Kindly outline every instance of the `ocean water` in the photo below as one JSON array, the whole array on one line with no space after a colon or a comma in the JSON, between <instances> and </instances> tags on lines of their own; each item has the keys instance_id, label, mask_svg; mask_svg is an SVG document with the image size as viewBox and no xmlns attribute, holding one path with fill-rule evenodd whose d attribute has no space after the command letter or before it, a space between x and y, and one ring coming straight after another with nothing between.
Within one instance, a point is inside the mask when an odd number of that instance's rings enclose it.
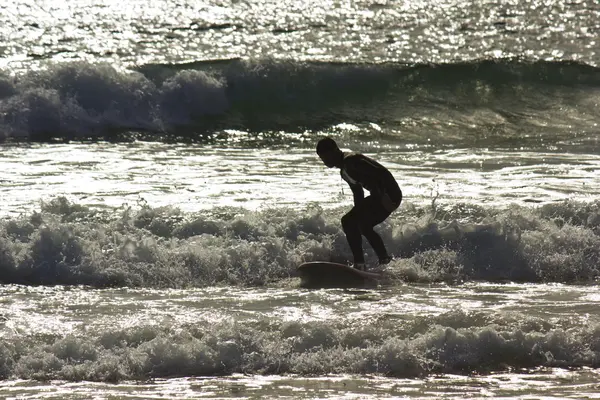
<instances>
[{"instance_id":1,"label":"ocean water","mask_svg":"<svg viewBox=\"0 0 600 400\"><path fill-rule=\"evenodd\" d=\"M13 0L0 6L0 399L393 398L600 398L600 72L600 3L596 1L520 0L478 1L307 1L75 0L69 1ZM400 209L377 228L394 257L376 288L302 289L295 268L302 262L320 260L347 262L351 257L339 219L352 206L351 193L335 171L326 169L313 151L317 140L325 136L333 136L344 149L363 152L391 169L405 195ZM367 261L375 262L373 251L366 245Z\"/></svg>"}]
</instances>

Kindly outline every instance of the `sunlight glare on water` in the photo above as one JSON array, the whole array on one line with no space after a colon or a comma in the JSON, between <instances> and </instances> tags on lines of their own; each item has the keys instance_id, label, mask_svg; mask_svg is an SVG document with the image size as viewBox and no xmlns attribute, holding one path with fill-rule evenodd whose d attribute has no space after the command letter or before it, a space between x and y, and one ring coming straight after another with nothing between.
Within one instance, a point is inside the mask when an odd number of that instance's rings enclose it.
<instances>
[{"instance_id":1,"label":"sunlight glare on water","mask_svg":"<svg viewBox=\"0 0 600 400\"><path fill-rule=\"evenodd\" d=\"M38 59L67 60L102 60L117 64L138 65L148 62L177 62L193 60L244 57L260 58L270 57L320 60L381 62L394 60L405 62L445 62L472 58L525 56L546 59L562 57L591 62L597 57L597 38L592 27L600 14L599 6L580 7L579 2L545 1L522 2L515 0L505 1L498 5L489 1L474 3L461 0L384 2L370 0L333 2L320 0L304 1L290 0L282 2L269 0L225 3L217 1L200 3L190 0L180 1L176 6L169 0L104 1L100 3L89 0L63 2L19 0L11 7L5 7L0 15L0 35L12 38L4 53L3 63L17 69L23 61L30 63Z\"/></svg>"},{"instance_id":2,"label":"sunlight glare on water","mask_svg":"<svg viewBox=\"0 0 600 400\"><path fill-rule=\"evenodd\" d=\"M157 379L150 384L126 382L114 385L99 384L91 387L86 383L67 383L57 382L52 386L23 381L8 382L6 392L21 399L54 399L92 397L105 393L115 399L147 399L167 397L173 399L246 398L310 399L316 397L327 399L345 399L372 398L387 399L408 397L426 399L455 398L458 392L462 397L503 398L516 398L529 397L552 399L579 397L580 393L588 393L587 399L598 399L600 395L594 394L597 389L598 372L588 369L579 374L572 371L555 369L537 371L526 375L498 374L485 378L449 375L422 379L391 379L383 377L372 377L368 379L352 376L334 376L322 378L305 377L300 379L295 377L235 375L231 377L215 378L191 378ZM548 390L553 394L548 397Z\"/></svg>"},{"instance_id":3,"label":"sunlight glare on water","mask_svg":"<svg viewBox=\"0 0 600 400\"><path fill-rule=\"evenodd\" d=\"M99 208L114 208L146 202L155 206L172 206L187 211L207 210L216 207L229 206L253 209L280 206L300 207L315 202L325 206L347 204L351 201L350 190L345 188L337 172L324 167L312 149L260 149L195 147L141 142L134 145L95 144L91 145L44 145L6 147L0 162L0 180L3 184L0 190L8 210L12 213L30 211L32 198L48 201L56 194ZM437 195L447 203L475 200L481 204L505 205L514 202L547 203L564 199L567 195L572 200L598 197L600 184L596 171L600 166L600 157L590 154L582 155L556 154L537 152L509 152L463 149L430 151L383 151L378 156L379 160L391 170L400 183L406 201L416 204L427 204Z\"/></svg>"}]
</instances>

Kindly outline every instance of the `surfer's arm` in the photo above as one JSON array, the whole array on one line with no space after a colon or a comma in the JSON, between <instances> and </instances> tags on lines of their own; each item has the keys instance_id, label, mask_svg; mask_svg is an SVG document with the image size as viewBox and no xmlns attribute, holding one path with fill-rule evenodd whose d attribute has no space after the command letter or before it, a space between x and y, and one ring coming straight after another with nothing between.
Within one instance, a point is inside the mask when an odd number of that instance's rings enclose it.
<instances>
[{"instance_id":1,"label":"surfer's arm","mask_svg":"<svg viewBox=\"0 0 600 400\"><path fill-rule=\"evenodd\" d=\"M368 190L373 194L380 195L384 190L384 186L382 176L385 170L385 168L370 158L361 155L360 157L356 157L350 161L352 161L350 167L353 173L358 179L359 181L364 183Z\"/></svg>"},{"instance_id":2,"label":"surfer's arm","mask_svg":"<svg viewBox=\"0 0 600 400\"><path fill-rule=\"evenodd\" d=\"M364 199L364 191L361 185L360 184L352 185L354 184L349 184L350 187L352 191L354 199L354 204L357 205Z\"/></svg>"}]
</instances>

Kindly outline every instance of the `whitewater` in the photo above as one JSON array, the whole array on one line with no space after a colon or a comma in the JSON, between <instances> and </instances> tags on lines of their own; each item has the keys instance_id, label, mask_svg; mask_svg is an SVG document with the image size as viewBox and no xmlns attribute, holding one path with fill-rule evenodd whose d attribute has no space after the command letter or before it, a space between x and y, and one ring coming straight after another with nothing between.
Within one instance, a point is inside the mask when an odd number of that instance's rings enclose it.
<instances>
[{"instance_id":1,"label":"whitewater","mask_svg":"<svg viewBox=\"0 0 600 400\"><path fill-rule=\"evenodd\" d=\"M0 398L22 399L379 398L600 398L600 290L600 66L600 6L597 1L373 1L292 1L204 2L163 0L45 1L17 0L0 6L0 346ZM317 140L332 136L344 150L362 152L389 168L405 194L400 208L376 228L394 258L377 286L349 289L302 289L295 267L306 261L348 262L351 257L339 220L352 206L352 193L336 171L327 169L314 153ZM376 256L366 244L367 263L375 264Z\"/></svg>"}]
</instances>

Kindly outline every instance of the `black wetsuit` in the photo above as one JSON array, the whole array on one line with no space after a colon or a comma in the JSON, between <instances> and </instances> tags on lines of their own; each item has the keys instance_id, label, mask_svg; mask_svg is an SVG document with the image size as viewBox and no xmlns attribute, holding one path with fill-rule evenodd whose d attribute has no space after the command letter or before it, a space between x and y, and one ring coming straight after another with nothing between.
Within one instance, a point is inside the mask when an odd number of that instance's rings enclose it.
<instances>
[{"instance_id":1,"label":"black wetsuit","mask_svg":"<svg viewBox=\"0 0 600 400\"><path fill-rule=\"evenodd\" d=\"M364 258L361 235L364 235L375 251L380 261L388 259L388 254L382 239L372 228L383 221L400 205L402 198L402 192L391 172L373 159L358 153L344 154L341 170L341 177L350 185L354 198L354 207L342 217L342 226L345 233L354 258L354 263L364 263ZM370 195L365 198L363 188L369 191Z\"/></svg>"}]
</instances>

